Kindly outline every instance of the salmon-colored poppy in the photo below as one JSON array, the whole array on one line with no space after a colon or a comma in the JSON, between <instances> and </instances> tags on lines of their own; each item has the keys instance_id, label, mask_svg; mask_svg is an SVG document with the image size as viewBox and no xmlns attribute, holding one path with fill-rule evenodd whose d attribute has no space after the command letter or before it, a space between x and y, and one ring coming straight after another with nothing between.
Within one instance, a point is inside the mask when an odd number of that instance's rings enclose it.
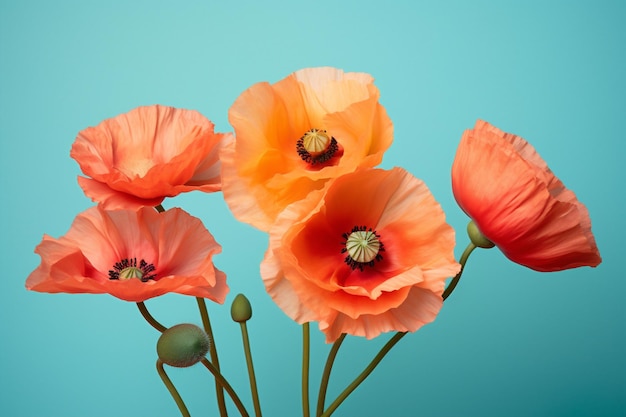
<instances>
[{"instance_id":1,"label":"salmon-colored poppy","mask_svg":"<svg viewBox=\"0 0 626 417\"><path fill-rule=\"evenodd\" d=\"M276 217L288 204L306 197L310 191L321 188L328 179L353 171L359 167L373 167L381 162L384 152L392 143L393 125L379 101L379 92L370 75L362 73L347 73L338 69L326 67L303 69L272 85L266 82L255 84L239 96L229 111L229 119L235 131L236 141L225 148L222 154L222 176L224 196L235 217L267 232Z\"/></svg>"},{"instance_id":2,"label":"salmon-colored poppy","mask_svg":"<svg viewBox=\"0 0 626 417\"><path fill-rule=\"evenodd\" d=\"M135 108L127 113L105 120L95 127L89 127L79 133L72 147L70 154L79 164L86 177L78 177L79 184L87 196L109 209L132 209L142 206L155 206L161 203L165 197L171 197L183 192L195 190L213 192L221 190L219 151L222 146L233 140L232 134L214 133L214 124L196 111L154 105Z\"/></svg>"},{"instance_id":3,"label":"salmon-colored poppy","mask_svg":"<svg viewBox=\"0 0 626 417\"><path fill-rule=\"evenodd\" d=\"M41 256L41 265L27 278L26 288L34 291L54 293L107 293L124 300L138 302L171 292L207 298L222 304L228 291L225 274L213 266L212 257L221 251L221 247L198 219L177 208L160 213L151 208L146 207L136 210L120 210L108 211L98 207L92 207L77 216L67 234L57 239L46 235L34 251Z\"/></svg>"},{"instance_id":4,"label":"salmon-colored poppy","mask_svg":"<svg viewBox=\"0 0 626 417\"><path fill-rule=\"evenodd\" d=\"M602 261L592 232L588 211L552 172L532 146L519 136L504 132L484 121L479 120L473 129L464 132L452 167L452 187L457 202L473 221L484 236L500 248L505 255L513 261L538 271L555 271L584 266L596 266Z\"/></svg>"},{"instance_id":5,"label":"salmon-colored poppy","mask_svg":"<svg viewBox=\"0 0 626 417\"><path fill-rule=\"evenodd\" d=\"M424 183L401 168L389 170L364 169L330 180L322 190L313 191L304 199L290 205L280 214L270 231L269 248L261 265L261 274L268 292L280 308L297 323L316 321L329 343L344 333L372 338L389 331L414 331L435 318L441 308L445 279L458 273L460 266L454 259L454 231L445 221L445 214Z\"/></svg>"}]
</instances>

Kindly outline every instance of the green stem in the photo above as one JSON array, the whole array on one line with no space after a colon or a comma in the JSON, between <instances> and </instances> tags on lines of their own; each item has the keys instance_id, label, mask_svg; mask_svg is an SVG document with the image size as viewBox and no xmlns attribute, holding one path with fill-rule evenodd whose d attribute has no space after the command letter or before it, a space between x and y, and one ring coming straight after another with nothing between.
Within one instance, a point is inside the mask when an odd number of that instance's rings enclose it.
<instances>
[{"instance_id":1,"label":"green stem","mask_svg":"<svg viewBox=\"0 0 626 417\"><path fill-rule=\"evenodd\" d=\"M190 417L190 414L181 397L174 385L170 379L167 375L164 368L163 363L160 359L157 359L156 365L158 373L166 387L175 401L183 417Z\"/></svg>"},{"instance_id":2,"label":"green stem","mask_svg":"<svg viewBox=\"0 0 626 417\"><path fill-rule=\"evenodd\" d=\"M397 332L385 345L365 369L336 399L320 417L329 417L350 394L366 379L391 349L407 332Z\"/></svg>"},{"instance_id":3,"label":"green stem","mask_svg":"<svg viewBox=\"0 0 626 417\"><path fill-rule=\"evenodd\" d=\"M331 372L333 364L339 349L345 338L347 334L343 333L333 344L332 348L329 352L325 366L320 384L316 413L316 417L319 417L323 413L325 400L326 395Z\"/></svg>"},{"instance_id":4,"label":"green stem","mask_svg":"<svg viewBox=\"0 0 626 417\"><path fill-rule=\"evenodd\" d=\"M206 305L204 298L196 297L196 299L202 320L204 329L210 341L209 349L212 363L219 372L220 370L220 366L215 342ZM220 416L224 417L228 416L225 401L223 387L216 382L216 393L218 405L220 412Z\"/></svg>"},{"instance_id":5,"label":"green stem","mask_svg":"<svg viewBox=\"0 0 626 417\"><path fill-rule=\"evenodd\" d=\"M240 413L242 417L249 417L249 415L243 404L237 395L232 387L215 366L205 358L202 358L201 361L204 366L213 374L216 381L222 387L223 387L230 396Z\"/></svg>"},{"instance_id":6,"label":"green stem","mask_svg":"<svg viewBox=\"0 0 626 417\"><path fill-rule=\"evenodd\" d=\"M302 332L303 340L302 363L302 397L303 417L310 417L309 392L309 373L310 351L310 324L307 322L302 325L303 334Z\"/></svg>"},{"instance_id":7,"label":"green stem","mask_svg":"<svg viewBox=\"0 0 626 417\"><path fill-rule=\"evenodd\" d=\"M249 376L251 391L256 416L261 417L261 411L256 381L252 358L247 328L246 321L240 322L240 323L244 348Z\"/></svg>"},{"instance_id":8,"label":"green stem","mask_svg":"<svg viewBox=\"0 0 626 417\"><path fill-rule=\"evenodd\" d=\"M139 310L146 321L153 327L161 333L167 329L167 328L157 321L148 311L144 303L145 302L137 302L137 307L138 305Z\"/></svg>"},{"instance_id":9,"label":"green stem","mask_svg":"<svg viewBox=\"0 0 626 417\"><path fill-rule=\"evenodd\" d=\"M160 204L156 206L155 205L155 210L160 213L164 212L165 210L161 204Z\"/></svg>"},{"instance_id":10,"label":"green stem","mask_svg":"<svg viewBox=\"0 0 626 417\"><path fill-rule=\"evenodd\" d=\"M461 268L457 275L453 278L448 286L443 293L442 297L444 301L449 297L456 287L461 277L464 270L465 265L469 257L472 252L477 246L470 242L464 251L462 255L460 260Z\"/></svg>"}]
</instances>

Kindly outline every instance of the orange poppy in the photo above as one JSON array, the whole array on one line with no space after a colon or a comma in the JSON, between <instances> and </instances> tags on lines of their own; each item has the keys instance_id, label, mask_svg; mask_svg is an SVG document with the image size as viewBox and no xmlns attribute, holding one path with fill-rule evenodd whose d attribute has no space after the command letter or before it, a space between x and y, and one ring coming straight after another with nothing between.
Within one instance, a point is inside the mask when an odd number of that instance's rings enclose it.
<instances>
[{"instance_id":1,"label":"orange poppy","mask_svg":"<svg viewBox=\"0 0 626 417\"><path fill-rule=\"evenodd\" d=\"M555 271L584 266L597 266L601 259L592 231L588 211L551 171L532 146L519 136L504 132L484 121L479 120L473 129L464 132L452 167L452 187L457 202L473 221L484 236L500 248L510 260L538 271Z\"/></svg>"},{"instance_id":2,"label":"orange poppy","mask_svg":"<svg viewBox=\"0 0 626 417\"><path fill-rule=\"evenodd\" d=\"M212 257L221 251L221 247L198 219L177 208L160 213L152 208L145 207L137 210L121 210L107 211L98 206L90 208L77 216L67 234L57 239L46 235L34 251L41 256L41 265L27 277L26 288L35 291L53 293L107 293L127 301L138 302L171 292L206 298L222 304L228 291L225 274L213 266Z\"/></svg>"},{"instance_id":3,"label":"orange poppy","mask_svg":"<svg viewBox=\"0 0 626 417\"><path fill-rule=\"evenodd\" d=\"M132 209L142 206L157 206L167 197L171 197L183 192L195 190L213 192L221 190L219 151L223 145L233 140L232 134L214 133L214 124L196 111L154 105L136 108L127 113L105 120L95 127L89 127L79 133L72 147L70 154L79 164L82 171L87 177L79 177L77 181L87 196L110 209Z\"/></svg>"},{"instance_id":4,"label":"orange poppy","mask_svg":"<svg viewBox=\"0 0 626 417\"><path fill-rule=\"evenodd\" d=\"M316 321L330 343L344 333L372 338L389 331L414 331L435 319L443 303L442 296L446 278L454 276L461 268L454 258L455 232L445 221L445 214L424 183L401 168L387 169L364 169L330 180L324 189L311 192L306 198L290 205L280 214L270 231L269 248L261 265L261 274L268 292L280 308L297 323Z\"/></svg>"},{"instance_id":5,"label":"orange poppy","mask_svg":"<svg viewBox=\"0 0 626 417\"><path fill-rule=\"evenodd\" d=\"M239 96L229 111L229 119L235 131L236 140L225 147L222 156L222 176L224 196L235 217L264 231L268 231L275 218L288 204L301 199L313 190L322 188L327 180L355 170L359 167L373 167L381 162L384 152L392 142L393 126L384 108L379 102L379 92L370 75L362 73L347 73L338 69L325 67L300 70L273 85L266 82L255 84Z\"/></svg>"}]
</instances>

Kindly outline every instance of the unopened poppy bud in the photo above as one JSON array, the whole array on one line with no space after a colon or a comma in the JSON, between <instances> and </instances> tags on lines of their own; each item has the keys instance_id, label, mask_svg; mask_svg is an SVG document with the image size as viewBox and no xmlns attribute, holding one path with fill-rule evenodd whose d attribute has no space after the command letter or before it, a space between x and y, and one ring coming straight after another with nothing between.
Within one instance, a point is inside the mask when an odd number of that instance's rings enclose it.
<instances>
[{"instance_id":1,"label":"unopened poppy bud","mask_svg":"<svg viewBox=\"0 0 626 417\"><path fill-rule=\"evenodd\" d=\"M248 299L242 294L238 294L233 301L231 308L231 316L234 321L239 322L245 322L251 318L252 314L252 310L251 305Z\"/></svg>"},{"instance_id":2,"label":"unopened poppy bud","mask_svg":"<svg viewBox=\"0 0 626 417\"><path fill-rule=\"evenodd\" d=\"M483 248L494 248L495 244L485 237L480 231L474 222L470 221L467 227L467 232L471 241L475 246Z\"/></svg>"},{"instance_id":3,"label":"unopened poppy bud","mask_svg":"<svg viewBox=\"0 0 626 417\"><path fill-rule=\"evenodd\" d=\"M188 367L193 365L200 361L208 352L210 345L210 340L206 333L199 327L195 325L185 323L176 325L164 331L158 340L157 345L157 353L159 357L165 364L176 367Z\"/></svg>"}]
</instances>

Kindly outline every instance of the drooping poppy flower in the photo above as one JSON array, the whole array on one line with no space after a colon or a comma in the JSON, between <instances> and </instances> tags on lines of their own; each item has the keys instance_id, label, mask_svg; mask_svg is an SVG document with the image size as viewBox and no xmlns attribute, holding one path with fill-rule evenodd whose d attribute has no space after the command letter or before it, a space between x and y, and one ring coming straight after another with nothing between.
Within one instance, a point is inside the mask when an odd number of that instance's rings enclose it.
<instances>
[{"instance_id":1,"label":"drooping poppy flower","mask_svg":"<svg viewBox=\"0 0 626 417\"><path fill-rule=\"evenodd\" d=\"M177 293L206 298L222 304L228 291L225 274L213 265L212 256L222 251L221 247L198 219L177 208L160 213L151 208L146 207L136 210L105 210L100 207L92 207L77 216L67 234L57 239L46 235L34 251L41 256L41 265L27 277L26 288L33 291L55 293L107 293L124 300L138 302L168 293Z\"/></svg>"},{"instance_id":2,"label":"drooping poppy flower","mask_svg":"<svg viewBox=\"0 0 626 417\"><path fill-rule=\"evenodd\" d=\"M435 319L443 303L442 296L446 278L454 276L461 268L454 258L455 232L445 221L445 214L424 183L400 168L390 170L364 169L330 180L322 190L313 191L305 198L288 206L278 217L270 232L269 248L261 265L261 274L268 292L280 308L297 323L316 321L330 343L344 333L372 338L389 331L414 331Z\"/></svg>"},{"instance_id":3,"label":"drooping poppy flower","mask_svg":"<svg viewBox=\"0 0 626 417\"><path fill-rule=\"evenodd\" d=\"M325 67L300 70L273 85L265 82L256 84L240 95L229 110L229 120L235 131L236 140L225 148L222 154L222 176L224 196L235 217L264 231L268 231L275 218L287 205L304 197L311 191L322 187L327 180L353 171L359 167L373 167L381 162L384 152L392 143L393 125L379 101L379 92L370 75L362 73L347 73L338 69Z\"/></svg>"},{"instance_id":4,"label":"drooping poppy flower","mask_svg":"<svg viewBox=\"0 0 626 417\"><path fill-rule=\"evenodd\" d=\"M142 206L157 206L167 197L194 190L213 192L221 190L219 151L224 145L233 140L232 134L214 133L214 124L196 111L156 105L136 108L127 113L105 120L95 127L89 127L79 133L72 147L70 154L79 164L82 171L87 177L79 177L77 181L87 196L109 209L133 209Z\"/></svg>"},{"instance_id":5,"label":"drooping poppy flower","mask_svg":"<svg viewBox=\"0 0 626 417\"><path fill-rule=\"evenodd\" d=\"M510 260L538 271L555 271L584 266L597 266L601 259L591 228L591 223L587 209L576 197L553 173L531 145L519 136L504 132L484 121L479 120L473 129L464 132L452 167L452 188L458 204L472 220L483 235L501 249Z\"/></svg>"}]
</instances>

